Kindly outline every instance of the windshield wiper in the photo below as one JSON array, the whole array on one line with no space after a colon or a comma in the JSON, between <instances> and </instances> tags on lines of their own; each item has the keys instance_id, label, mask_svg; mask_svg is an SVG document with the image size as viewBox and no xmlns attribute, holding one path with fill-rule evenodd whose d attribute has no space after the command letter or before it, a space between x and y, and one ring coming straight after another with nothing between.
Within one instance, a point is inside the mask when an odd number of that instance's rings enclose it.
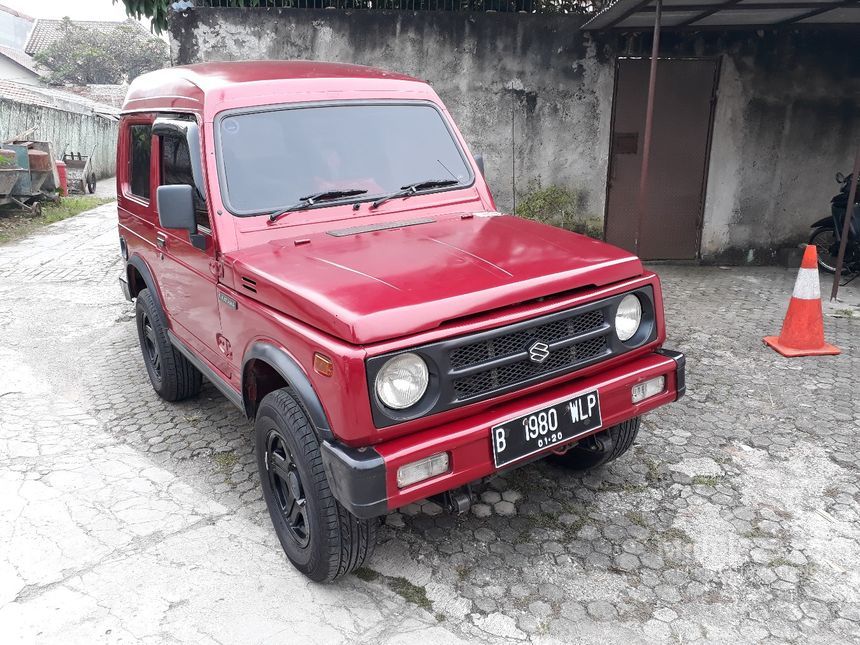
<instances>
[{"instance_id":1,"label":"windshield wiper","mask_svg":"<svg viewBox=\"0 0 860 645\"><path fill-rule=\"evenodd\" d=\"M430 189L454 185L459 183L459 179L433 179L418 182L401 187L401 190L379 198L372 203L370 208L375 209L387 201L401 197L408 197L417 194L418 192Z\"/></svg>"},{"instance_id":2,"label":"windshield wiper","mask_svg":"<svg viewBox=\"0 0 860 645\"><path fill-rule=\"evenodd\" d=\"M269 222L273 222L283 216L296 211L306 209L320 202L330 201L359 195L369 192L365 189L344 189L342 190L329 190L316 193L300 198L298 203L290 207L273 211L269 215Z\"/></svg>"}]
</instances>

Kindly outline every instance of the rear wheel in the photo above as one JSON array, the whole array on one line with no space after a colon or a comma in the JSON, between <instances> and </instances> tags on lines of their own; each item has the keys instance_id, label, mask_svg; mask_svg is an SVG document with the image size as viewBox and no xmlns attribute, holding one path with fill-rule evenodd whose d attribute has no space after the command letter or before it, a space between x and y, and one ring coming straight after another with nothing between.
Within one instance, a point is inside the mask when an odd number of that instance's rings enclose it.
<instances>
[{"instance_id":1,"label":"rear wheel","mask_svg":"<svg viewBox=\"0 0 860 645\"><path fill-rule=\"evenodd\" d=\"M577 471L586 471L615 460L629 450L637 436L641 421L641 417L636 417L591 436L583 440L563 454L549 457L553 462L566 468Z\"/></svg>"},{"instance_id":2,"label":"rear wheel","mask_svg":"<svg viewBox=\"0 0 860 645\"><path fill-rule=\"evenodd\" d=\"M284 388L266 395L260 403L255 424L257 462L264 496L276 534L289 560L300 572L316 582L329 582L360 567L373 552L378 524L376 520L362 520L349 513L334 497L330 489L322 462L318 441L306 415L288 389Z\"/></svg>"},{"instance_id":3,"label":"rear wheel","mask_svg":"<svg viewBox=\"0 0 860 645\"><path fill-rule=\"evenodd\" d=\"M163 399L174 402L186 399L196 395L201 390L202 374L171 343L167 334L167 328L162 319L162 315L149 289L142 289L136 298L136 321L139 339L147 372L154 390Z\"/></svg>"},{"instance_id":4,"label":"rear wheel","mask_svg":"<svg viewBox=\"0 0 860 645\"><path fill-rule=\"evenodd\" d=\"M810 237L809 244L817 247L818 266L823 271L831 274L835 273L835 269L838 250L838 244L835 230L831 227L823 227L815 230Z\"/></svg>"}]
</instances>

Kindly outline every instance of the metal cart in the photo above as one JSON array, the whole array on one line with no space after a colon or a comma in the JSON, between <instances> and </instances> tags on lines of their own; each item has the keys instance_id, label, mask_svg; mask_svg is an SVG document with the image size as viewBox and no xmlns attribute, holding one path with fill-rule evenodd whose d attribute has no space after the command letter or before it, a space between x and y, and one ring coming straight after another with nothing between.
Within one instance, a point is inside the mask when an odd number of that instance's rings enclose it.
<instances>
[{"instance_id":1,"label":"metal cart","mask_svg":"<svg viewBox=\"0 0 860 645\"><path fill-rule=\"evenodd\" d=\"M67 170L67 184L69 193L88 193L93 194L96 189L96 177L92 167L92 157L95 150L95 145L89 155L83 155L80 153L64 153L62 160L66 164Z\"/></svg>"}]
</instances>

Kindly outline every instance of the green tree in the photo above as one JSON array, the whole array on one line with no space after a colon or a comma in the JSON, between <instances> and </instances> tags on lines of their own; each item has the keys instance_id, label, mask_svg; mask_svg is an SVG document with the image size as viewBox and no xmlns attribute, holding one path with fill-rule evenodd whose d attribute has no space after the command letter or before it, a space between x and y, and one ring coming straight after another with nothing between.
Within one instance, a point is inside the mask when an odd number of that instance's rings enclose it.
<instances>
[{"instance_id":1,"label":"green tree","mask_svg":"<svg viewBox=\"0 0 860 645\"><path fill-rule=\"evenodd\" d=\"M56 84L117 84L128 81L143 73L166 66L169 61L167 44L160 39L146 33L131 23L122 23L107 32L82 26L64 18L60 27L61 37L49 47L33 56L37 62L47 70L47 81Z\"/></svg>"}]
</instances>

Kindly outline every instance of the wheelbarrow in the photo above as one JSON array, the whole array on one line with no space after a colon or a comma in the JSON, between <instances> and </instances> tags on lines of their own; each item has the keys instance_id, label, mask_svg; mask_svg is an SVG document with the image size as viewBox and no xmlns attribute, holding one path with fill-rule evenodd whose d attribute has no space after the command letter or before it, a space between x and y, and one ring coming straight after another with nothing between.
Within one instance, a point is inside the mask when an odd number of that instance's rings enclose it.
<instances>
[{"instance_id":1,"label":"wheelbarrow","mask_svg":"<svg viewBox=\"0 0 860 645\"><path fill-rule=\"evenodd\" d=\"M67 171L67 184L69 193L88 193L93 194L96 189L96 177L92 167L92 157L95 150L95 145L89 155L83 155L78 152L64 153L62 160L66 165Z\"/></svg>"}]
</instances>

